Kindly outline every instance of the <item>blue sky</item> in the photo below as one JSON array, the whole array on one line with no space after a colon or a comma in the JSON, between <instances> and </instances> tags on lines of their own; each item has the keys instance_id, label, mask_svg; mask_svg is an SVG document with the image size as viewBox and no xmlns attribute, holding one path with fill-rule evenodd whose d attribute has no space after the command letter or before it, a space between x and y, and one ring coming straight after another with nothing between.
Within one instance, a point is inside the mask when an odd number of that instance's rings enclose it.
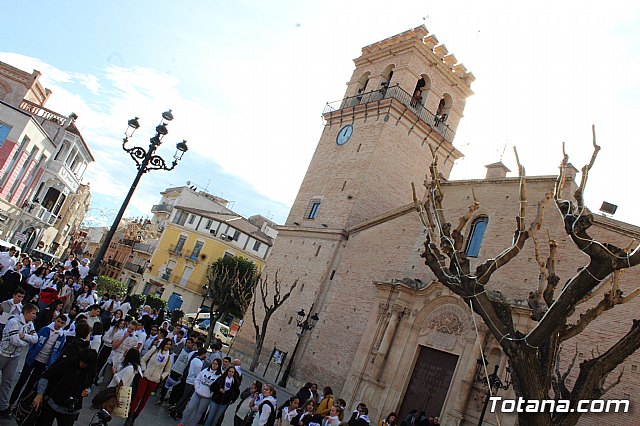
<instances>
[{"instance_id":1,"label":"blue sky","mask_svg":"<svg viewBox=\"0 0 640 426\"><path fill-rule=\"evenodd\" d=\"M325 102L341 99L361 47L424 23L477 77L455 143L466 156L454 169L453 178L479 178L485 175L483 165L497 161L505 149L503 161L516 171L511 148L515 144L529 175L556 174L563 140L574 164L580 168L590 157L590 125L595 122L603 149L589 182L586 201L595 211L604 199L620 206L617 218L640 225L633 174L639 152L637 140L640 91L636 78L640 73L640 25L638 7L624 1L607 8L600 2L537 2L524 6L505 1L468 2L308 1L208 1L12 2L2 1L3 25L0 29L0 60L29 71L34 68L42 71L44 84L54 92L47 106L61 113L76 112L80 117L78 124L98 161L85 174L93 189L93 218L102 220L117 210L135 173L134 164L118 146L128 119L139 115L142 126L132 141L145 146L163 110L172 108L175 116L160 152L170 158L178 141L187 138L190 150L174 172L151 172L142 179L127 215L147 215L164 187L194 182L234 202L234 209L245 215L262 214L282 223L294 198L323 127L320 117Z\"/></svg>"}]
</instances>

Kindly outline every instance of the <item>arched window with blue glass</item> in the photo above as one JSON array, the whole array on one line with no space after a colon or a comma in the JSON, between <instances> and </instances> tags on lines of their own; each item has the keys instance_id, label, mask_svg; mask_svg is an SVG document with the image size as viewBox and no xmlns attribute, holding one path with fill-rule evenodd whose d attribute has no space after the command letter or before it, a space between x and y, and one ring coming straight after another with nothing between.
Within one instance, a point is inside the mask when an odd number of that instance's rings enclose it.
<instances>
[{"instance_id":1,"label":"arched window with blue glass","mask_svg":"<svg viewBox=\"0 0 640 426\"><path fill-rule=\"evenodd\" d=\"M472 225L470 234L467 245L466 252L466 257L476 257L478 256L483 239L488 223L488 217L484 216L480 216L474 221Z\"/></svg>"}]
</instances>

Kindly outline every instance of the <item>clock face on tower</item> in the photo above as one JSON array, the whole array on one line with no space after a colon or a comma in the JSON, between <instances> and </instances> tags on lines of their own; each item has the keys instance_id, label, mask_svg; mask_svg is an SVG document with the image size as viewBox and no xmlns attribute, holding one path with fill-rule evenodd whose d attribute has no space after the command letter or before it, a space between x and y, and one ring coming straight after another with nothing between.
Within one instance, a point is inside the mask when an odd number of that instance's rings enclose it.
<instances>
[{"instance_id":1,"label":"clock face on tower","mask_svg":"<svg viewBox=\"0 0 640 426\"><path fill-rule=\"evenodd\" d=\"M336 138L336 141L337 145L344 145L350 138L353 132L353 125L349 124L343 127L338 134Z\"/></svg>"}]
</instances>

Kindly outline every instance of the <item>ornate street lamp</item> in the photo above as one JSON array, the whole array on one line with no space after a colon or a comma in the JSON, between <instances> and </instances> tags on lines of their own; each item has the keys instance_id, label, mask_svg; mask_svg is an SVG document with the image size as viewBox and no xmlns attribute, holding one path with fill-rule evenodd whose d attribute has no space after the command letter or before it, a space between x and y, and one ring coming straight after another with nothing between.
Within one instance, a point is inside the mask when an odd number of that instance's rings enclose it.
<instances>
[{"instance_id":1,"label":"ornate street lamp","mask_svg":"<svg viewBox=\"0 0 640 426\"><path fill-rule=\"evenodd\" d=\"M307 315L303 309L297 312L296 326L301 330L297 334L296 332L298 338L294 349L288 364L278 385L281 387L286 387L296 354L303 336L304 336L305 332L313 329L319 319L317 313L311 314L314 305L312 305Z\"/></svg>"},{"instance_id":2,"label":"ornate street lamp","mask_svg":"<svg viewBox=\"0 0 640 426\"><path fill-rule=\"evenodd\" d=\"M122 149L129 154L136 164L138 171L135 178L111 227L98 253L92 263L92 267L91 274L94 276L98 275L99 268L105 254L136 188L143 174L150 171L157 170L161 170L170 171L174 169L188 148L185 140L176 144L176 150L170 165L160 156L156 154L157 148L161 145L163 137L167 135L168 131L167 127L170 121L174 118L170 109L162 114L162 119L160 123L156 128L156 134L150 138L150 143L147 149L139 146L129 147L126 145L135 132L140 126L137 117L128 121L128 126L125 132L122 145Z\"/></svg>"},{"instance_id":3,"label":"ornate street lamp","mask_svg":"<svg viewBox=\"0 0 640 426\"><path fill-rule=\"evenodd\" d=\"M477 361L476 376L475 380L479 383L482 383L484 387L489 387L486 395L481 414L479 419L478 426L482 426L484 418L489 401L490 396L497 393L500 389L506 390L509 389L511 384L510 367L506 366L506 372L504 382L500 379L497 373L500 366L495 365L494 371L489 376L485 378L484 373L487 362L486 358L479 358Z\"/></svg>"}]
</instances>

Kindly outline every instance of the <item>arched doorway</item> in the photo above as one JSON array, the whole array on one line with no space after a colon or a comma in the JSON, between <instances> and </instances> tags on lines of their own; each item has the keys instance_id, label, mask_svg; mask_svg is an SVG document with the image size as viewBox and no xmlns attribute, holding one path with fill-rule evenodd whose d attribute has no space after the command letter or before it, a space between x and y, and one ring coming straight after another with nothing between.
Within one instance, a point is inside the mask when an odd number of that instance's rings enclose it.
<instances>
[{"instance_id":1,"label":"arched doorway","mask_svg":"<svg viewBox=\"0 0 640 426\"><path fill-rule=\"evenodd\" d=\"M37 230L33 227L28 227L23 233L25 237L25 240L21 245L23 251L26 252L30 251L35 245L35 241L37 236Z\"/></svg>"}]
</instances>

